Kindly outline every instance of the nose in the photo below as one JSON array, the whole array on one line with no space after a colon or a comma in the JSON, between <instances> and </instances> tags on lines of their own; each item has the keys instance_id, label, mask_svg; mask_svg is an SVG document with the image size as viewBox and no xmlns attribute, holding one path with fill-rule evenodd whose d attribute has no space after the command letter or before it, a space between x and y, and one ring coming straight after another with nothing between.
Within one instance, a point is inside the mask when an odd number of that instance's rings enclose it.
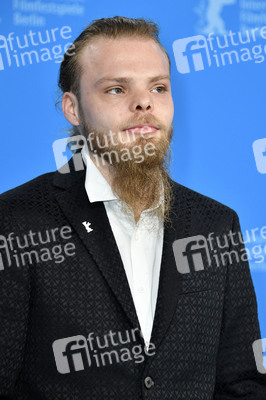
<instances>
[{"instance_id":1,"label":"nose","mask_svg":"<svg viewBox=\"0 0 266 400\"><path fill-rule=\"evenodd\" d=\"M145 90L140 91L140 90L137 92L135 92L131 99L130 104L130 111L135 112L137 111L135 110L141 111L145 113L147 111L151 112L153 109L153 103L151 97L151 95Z\"/></svg>"}]
</instances>

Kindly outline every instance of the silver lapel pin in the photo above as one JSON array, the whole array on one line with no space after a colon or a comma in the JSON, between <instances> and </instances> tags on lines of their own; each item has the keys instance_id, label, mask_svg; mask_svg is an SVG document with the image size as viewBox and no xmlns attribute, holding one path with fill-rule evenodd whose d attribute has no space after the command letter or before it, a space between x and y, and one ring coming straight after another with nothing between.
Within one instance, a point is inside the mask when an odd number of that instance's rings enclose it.
<instances>
[{"instance_id":1,"label":"silver lapel pin","mask_svg":"<svg viewBox=\"0 0 266 400\"><path fill-rule=\"evenodd\" d=\"M86 221L82 222L82 223L86 229L88 233L94 230L91 228L90 227L91 223Z\"/></svg>"}]
</instances>

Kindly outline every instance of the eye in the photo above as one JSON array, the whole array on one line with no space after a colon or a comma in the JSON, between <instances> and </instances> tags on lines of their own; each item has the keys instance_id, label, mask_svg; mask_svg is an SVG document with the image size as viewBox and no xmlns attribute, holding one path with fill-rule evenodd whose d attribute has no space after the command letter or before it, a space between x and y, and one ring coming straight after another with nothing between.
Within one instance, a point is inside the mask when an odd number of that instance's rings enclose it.
<instances>
[{"instance_id":1,"label":"eye","mask_svg":"<svg viewBox=\"0 0 266 400\"><path fill-rule=\"evenodd\" d=\"M164 93L166 90L167 89L163 86L159 86L155 88L155 90L159 89L158 93Z\"/></svg>"},{"instance_id":2,"label":"eye","mask_svg":"<svg viewBox=\"0 0 266 400\"><path fill-rule=\"evenodd\" d=\"M107 89L107 93L115 94L119 94L122 93L122 89L118 87L114 87L116 88L112 88L108 90ZM111 91L116 91L112 93L111 92ZM119 91L121 92L117 92L117 90Z\"/></svg>"}]
</instances>

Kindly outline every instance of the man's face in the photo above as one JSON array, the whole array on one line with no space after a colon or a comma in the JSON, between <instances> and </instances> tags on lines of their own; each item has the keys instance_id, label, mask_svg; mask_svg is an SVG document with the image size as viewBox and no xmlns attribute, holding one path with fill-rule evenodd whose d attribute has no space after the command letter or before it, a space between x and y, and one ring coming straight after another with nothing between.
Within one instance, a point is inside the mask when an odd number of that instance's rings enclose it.
<instances>
[{"instance_id":1,"label":"man's face","mask_svg":"<svg viewBox=\"0 0 266 400\"><path fill-rule=\"evenodd\" d=\"M169 65L167 58L157 43L150 39L133 38L129 37L114 39L99 37L86 47L80 55L80 63L83 70L80 83L80 91L81 125L85 125L88 130L102 133L119 132L124 143L128 141L128 137L133 134L137 137L144 136L155 144L166 138L169 139L172 133L172 124L174 109L170 86ZM135 127L143 124L147 126Z\"/></svg>"}]
</instances>

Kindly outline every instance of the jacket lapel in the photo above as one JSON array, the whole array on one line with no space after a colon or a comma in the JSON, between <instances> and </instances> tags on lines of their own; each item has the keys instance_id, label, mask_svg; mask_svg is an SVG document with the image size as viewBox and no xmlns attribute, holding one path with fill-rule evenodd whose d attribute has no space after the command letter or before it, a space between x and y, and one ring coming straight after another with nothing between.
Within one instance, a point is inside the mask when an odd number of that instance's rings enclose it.
<instances>
[{"instance_id":1,"label":"jacket lapel","mask_svg":"<svg viewBox=\"0 0 266 400\"><path fill-rule=\"evenodd\" d=\"M73 165L70 159L70 168L71 172L66 174L55 172L54 185L61 188L61 190L57 189L55 195L56 199L65 215L87 249L89 253L100 270L134 328L139 327L139 323L122 261L106 212L103 202L90 203L85 188L85 171L73 171ZM90 223L89 228L93 230L88 232L82 222Z\"/></svg>"}]
</instances>

